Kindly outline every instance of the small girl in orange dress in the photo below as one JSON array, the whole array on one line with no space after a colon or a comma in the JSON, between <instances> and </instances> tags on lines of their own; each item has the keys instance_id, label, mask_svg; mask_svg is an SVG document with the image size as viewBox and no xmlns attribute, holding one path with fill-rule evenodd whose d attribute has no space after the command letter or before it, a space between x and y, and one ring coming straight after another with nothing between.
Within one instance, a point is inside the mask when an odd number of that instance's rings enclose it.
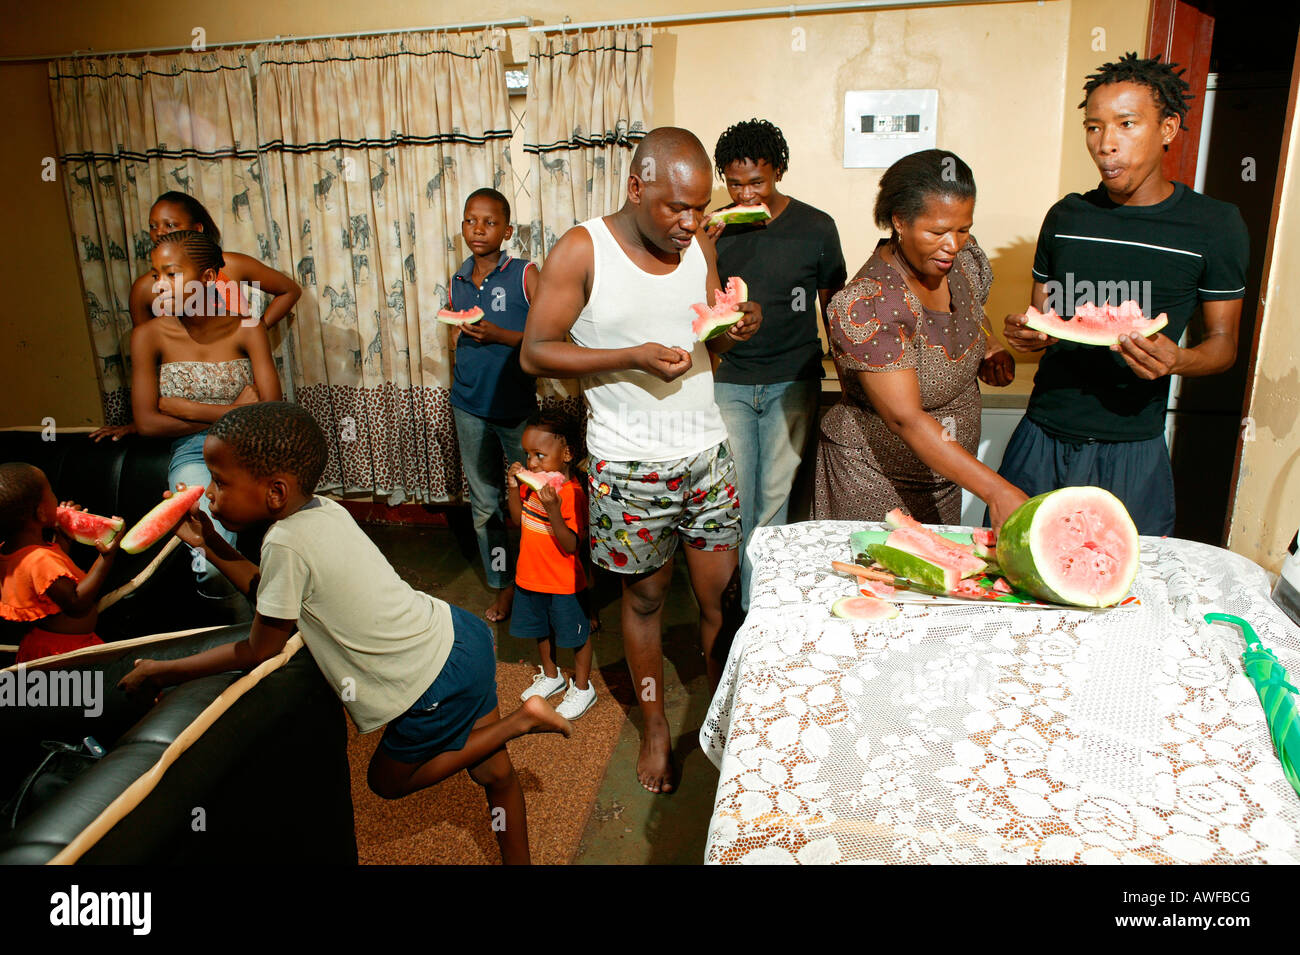
<instances>
[{"instance_id":1,"label":"small girl in orange dress","mask_svg":"<svg viewBox=\"0 0 1300 955\"><path fill-rule=\"evenodd\" d=\"M0 620L21 634L16 663L104 643L94 632L99 592L106 579L121 540L120 533L109 545L99 546L100 556L88 573L81 570L65 552L66 540L57 527L58 502L43 472L29 463L0 464Z\"/></svg>"}]
</instances>

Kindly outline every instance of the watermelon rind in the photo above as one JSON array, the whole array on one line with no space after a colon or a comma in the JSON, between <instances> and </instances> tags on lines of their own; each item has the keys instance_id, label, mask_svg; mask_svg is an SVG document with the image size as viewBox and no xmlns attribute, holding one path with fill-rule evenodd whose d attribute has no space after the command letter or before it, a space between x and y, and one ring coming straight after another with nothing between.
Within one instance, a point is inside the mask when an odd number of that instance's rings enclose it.
<instances>
[{"instance_id":1,"label":"watermelon rind","mask_svg":"<svg viewBox=\"0 0 1300 955\"><path fill-rule=\"evenodd\" d=\"M957 568L944 566L927 559L887 545L888 544L867 544L868 556L897 576L916 582L930 589L948 592L955 588L962 578Z\"/></svg>"},{"instance_id":2,"label":"watermelon rind","mask_svg":"<svg viewBox=\"0 0 1300 955\"><path fill-rule=\"evenodd\" d=\"M1098 331L1089 332L1073 326L1072 320L1058 319L1054 321L1049 315L1027 313L1025 319L1026 326L1061 340L1092 346L1111 346L1119 343L1119 332ZM1124 329L1123 334L1139 334L1146 337L1156 334L1168 324L1167 316L1162 315L1137 329L1132 330Z\"/></svg>"},{"instance_id":3,"label":"watermelon rind","mask_svg":"<svg viewBox=\"0 0 1300 955\"><path fill-rule=\"evenodd\" d=\"M1121 501L1104 488L1085 486L1058 489L1031 498L1019 507L1003 524L998 536L997 559L1002 572L1013 586L1044 601L1086 607L1104 607L1116 605L1128 592L1137 574L1140 552L1137 529ZM1101 542L1110 547L1119 544L1121 553L1111 555L1118 562L1110 581L1082 588L1066 579L1050 562L1050 555L1056 548L1049 546L1048 540L1053 531L1060 531L1059 523L1082 508L1090 508L1101 512L1110 523L1111 541ZM1097 550L1101 545L1094 541L1087 546Z\"/></svg>"},{"instance_id":4,"label":"watermelon rind","mask_svg":"<svg viewBox=\"0 0 1300 955\"><path fill-rule=\"evenodd\" d=\"M719 222L728 225L749 224L766 221L772 218L769 208L763 203L749 205L739 205L716 211L710 215L711 224Z\"/></svg>"},{"instance_id":5,"label":"watermelon rind","mask_svg":"<svg viewBox=\"0 0 1300 955\"><path fill-rule=\"evenodd\" d=\"M855 596L853 597L841 597L832 604L831 611L832 615L844 619L879 620L897 618L900 612L894 604L875 597Z\"/></svg>"},{"instance_id":6,"label":"watermelon rind","mask_svg":"<svg viewBox=\"0 0 1300 955\"><path fill-rule=\"evenodd\" d=\"M558 472L549 471L539 472L534 472L526 470L521 470L515 473L517 479L535 491L539 491L548 484L564 484L564 477Z\"/></svg>"},{"instance_id":7,"label":"watermelon rind","mask_svg":"<svg viewBox=\"0 0 1300 955\"><path fill-rule=\"evenodd\" d=\"M57 510L58 524L65 534L80 544L96 547L109 545L122 531L125 523L122 518L108 518L60 505Z\"/></svg>"},{"instance_id":8,"label":"watermelon rind","mask_svg":"<svg viewBox=\"0 0 1300 955\"><path fill-rule=\"evenodd\" d=\"M137 554L147 549L169 534L190 510L193 505L203 494L206 488L202 485L183 487L178 485L178 489L172 496L161 501L133 526L123 539L119 549L128 554Z\"/></svg>"},{"instance_id":9,"label":"watermelon rind","mask_svg":"<svg viewBox=\"0 0 1300 955\"><path fill-rule=\"evenodd\" d=\"M481 308L475 307L461 312L446 310L440 310L437 314L437 320L442 323L453 326L461 326L474 323L482 319L484 314Z\"/></svg>"},{"instance_id":10,"label":"watermelon rind","mask_svg":"<svg viewBox=\"0 0 1300 955\"><path fill-rule=\"evenodd\" d=\"M697 341L706 342L725 333L729 329L743 318L743 313L733 312L723 316L711 317L709 321L703 325L697 336Z\"/></svg>"}]
</instances>

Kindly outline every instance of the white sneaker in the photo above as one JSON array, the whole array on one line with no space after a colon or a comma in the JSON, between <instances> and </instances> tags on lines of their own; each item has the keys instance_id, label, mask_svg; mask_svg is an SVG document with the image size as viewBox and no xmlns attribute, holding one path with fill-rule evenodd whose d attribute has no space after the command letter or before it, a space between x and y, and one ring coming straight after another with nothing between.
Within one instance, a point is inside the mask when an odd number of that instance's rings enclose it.
<instances>
[{"instance_id":1,"label":"white sneaker","mask_svg":"<svg viewBox=\"0 0 1300 955\"><path fill-rule=\"evenodd\" d=\"M521 700L526 700L533 696L540 696L544 698L548 698L566 687L566 681L558 667L556 677L546 677L543 667L539 666L538 673L533 678L532 684L521 693Z\"/></svg>"},{"instance_id":2,"label":"white sneaker","mask_svg":"<svg viewBox=\"0 0 1300 955\"><path fill-rule=\"evenodd\" d=\"M575 720L586 712L596 700L596 693L594 687L590 682L586 690L580 690L573 681L569 680L568 687L565 693L563 700L555 710L558 714L569 720Z\"/></svg>"}]
</instances>

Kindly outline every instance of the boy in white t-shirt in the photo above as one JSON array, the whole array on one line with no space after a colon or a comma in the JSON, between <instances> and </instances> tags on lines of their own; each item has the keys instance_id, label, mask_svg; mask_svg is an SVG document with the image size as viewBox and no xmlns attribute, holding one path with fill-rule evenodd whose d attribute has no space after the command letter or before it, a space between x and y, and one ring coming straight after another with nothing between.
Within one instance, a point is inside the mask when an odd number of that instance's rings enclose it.
<instances>
[{"instance_id":1,"label":"boy in white t-shirt","mask_svg":"<svg viewBox=\"0 0 1300 955\"><path fill-rule=\"evenodd\" d=\"M312 494L326 463L327 445L319 426L302 407L282 402L265 402L233 409L211 426L203 452L213 480L207 491L213 515L228 529L239 530L269 521L258 566L242 557L216 531L197 505L176 535L197 548L257 605L248 639L168 662L141 659L119 685L130 692L146 685L161 687L216 673L250 669L280 652L296 630L363 734L388 725L369 765L368 782L375 793L390 800L435 784L464 769L485 789L504 863L529 862L524 796L504 744L533 731L570 734L573 728L545 699L533 698L503 720L497 705L492 631L477 617L408 586L340 504Z\"/></svg>"}]
</instances>

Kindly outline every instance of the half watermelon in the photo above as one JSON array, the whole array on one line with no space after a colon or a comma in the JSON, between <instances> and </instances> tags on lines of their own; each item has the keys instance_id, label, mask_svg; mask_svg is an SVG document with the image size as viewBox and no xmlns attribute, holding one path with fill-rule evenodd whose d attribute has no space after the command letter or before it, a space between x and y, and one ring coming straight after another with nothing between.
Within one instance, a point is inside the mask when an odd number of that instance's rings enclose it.
<instances>
[{"instance_id":1,"label":"half watermelon","mask_svg":"<svg viewBox=\"0 0 1300 955\"><path fill-rule=\"evenodd\" d=\"M437 314L437 320L442 323L453 326L461 326L475 323L484 317L484 313L481 308L476 306L462 311L455 311L448 309L440 310Z\"/></svg>"},{"instance_id":2,"label":"half watermelon","mask_svg":"<svg viewBox=\"0 0 1300 955\"><path fill-rule=\"evenodd\" d=\"M749 224L767 221L772 218L769 207L764 203L757 203L746 205L734 205L711 213L709 217L709 225L721 223L726 225Z\"/></svg>"},{"instance_id":3,"label":"half watermelon","mask_svg":"<svg viewBox=\"0 0 1300 955\"><path fill-rule=\"evenodd\" d=\"M1027 327L1060 339L1087 345L1109 346L1118 344L1120 335L1149 337L1162 329L1169 323L1165 312L1152 319L1147 319L1136 302L1129 300L1118 306L1108 304L1100 306L1088 303L1078 306L1072 319L1063 319L1052 309L1043 314L1031 305L1025 313Z\"/></svg>"},{"instance_id":4,"label":"half watermelon","mask_svg":"<svg viewBox=\"0 0 1300 955\"><path fill-rule=\"evenodd\" d=\"M522 483L536 491L540 491L543 487L548 485L558 491L568 482L564 475L557 472L548 471L536 472L521 470L516 473L516 478Z\"/></svg>"},{"instance_id":5,"label":"half watermelon","mask_svg":"<svg viewBox=\"0 0 1300 955\"><path fill-rule=\"evenodd\" d=\"M745 315L736 309L740 303L748 300L747 284L740 277L731 277L725 288L718 291L715 296L715 304L711 307L699 303L691 305L697 316L692 325L692 331L697 341L707 341L724 333Z\"/></svg>"},{"instance_id":6,"label":"half watermelon","mask_svg":"<svg viewBox=\"0 0 1300 955\"><path fill-rule=\"evenodd\" d=\"M841 597L832 604L831 613L838 618L869 620L894 619L900 615L898 608L888 601L868 596Z\"/></svg>"},{"instance_id":7,"label":"half watermelon","mask_svg":"<svg viewBox=\"0 0 1300 955\"><path fill-rule=\"evenodd\" d=\"M205 487L201 485L189 486L178 484L176 492L159 503L128 531L121 544L121 550L129 554L137 554L154 545L173 530L205 492Z\"/></svg>"},{"instance_id":8,"label":"half watermelon","mask_svg":"<svg viewBox=\"0 0 1300 955\"><path fill-rule=\"evenodd\" d=\"M59 504L56 514L56 519L61 530L69 537L81 544L97 547L106 546L114 540L124 527L124 520L119 517L108 518Z\"/></svg>"},{"instance_id":9,"label":"half watermelon","mask_svg":"<svg viewBox=\"0 0 1300 955\"><path fill-rule=\"evenodd\" d=\"M996 540L999 567L1013 586L1045 601L1087 607L1114 606L1128 593L1138 571L1139 545L1137 530L1123 504L1111 493L1099 487L1067 487L1039 495L1022 504L1004 523Z\"/></svg>"}]
</instances>

